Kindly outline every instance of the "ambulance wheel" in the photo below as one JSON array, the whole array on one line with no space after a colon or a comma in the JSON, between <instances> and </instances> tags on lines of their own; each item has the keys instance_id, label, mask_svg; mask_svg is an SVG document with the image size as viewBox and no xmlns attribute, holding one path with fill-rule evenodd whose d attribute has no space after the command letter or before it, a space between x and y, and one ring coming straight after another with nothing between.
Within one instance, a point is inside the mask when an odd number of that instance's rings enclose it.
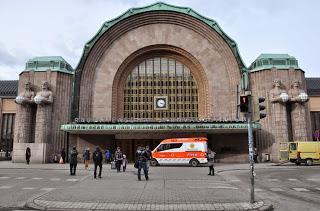
<instances>
[{"instance_id":1,"label":"ambulance wheel","mask_svg":"<svg viewBox=\"0 0 320 211\"><path fill-rule=\"evenodd\" d=\"M150 162L150 165L153 166L158 166L159 165L156 159L152 159Z\"/></svg>"},{"instance_id":2,"label":"ambulance wheel","mask_svg":"<svg viewBox=\"0 0 320 211\"><path fill-rule=\"evenodd\" d=\"M306 165L311 166L313 165L313 160L311 159L307 159L306 161Z\"/></svg>"},{"instance_id":3,"label":"ambulance wheel","mask_svg":"<svg viewBox=\"0 0 320 211\"><path fill-rule=\"evenodd\" d=\"M194 167L198 166L199 162L197 159L191 159L189 163L192 167Z\"/></svg>"}]
</instances>

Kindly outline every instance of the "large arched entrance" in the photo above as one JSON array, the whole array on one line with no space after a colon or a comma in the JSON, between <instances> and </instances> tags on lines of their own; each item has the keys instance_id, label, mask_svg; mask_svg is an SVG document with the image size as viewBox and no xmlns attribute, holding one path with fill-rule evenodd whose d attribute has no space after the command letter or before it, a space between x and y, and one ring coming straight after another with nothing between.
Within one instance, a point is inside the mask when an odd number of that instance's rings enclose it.
<instances>
[{"instance_id":1,"label":"large arched entrance","mask_svg":"<svg viewBox=\"0 0 320 211\"><path fill-rule=\"evenodd\" d=\"M166 57L153 57L143 61L135 67L130 73L127 78L124 89L124 111L123 118L128 119L160 119L183 118L198 118L198 91L197 84L189 68L179 61L178 60Z\"/></svg>"}]
</instances>

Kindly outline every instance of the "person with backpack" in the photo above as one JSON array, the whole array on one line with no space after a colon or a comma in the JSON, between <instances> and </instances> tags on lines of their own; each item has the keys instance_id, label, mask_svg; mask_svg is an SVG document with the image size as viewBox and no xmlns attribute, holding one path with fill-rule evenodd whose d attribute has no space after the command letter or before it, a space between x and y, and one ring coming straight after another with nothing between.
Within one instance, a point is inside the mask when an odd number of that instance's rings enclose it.
<instances>
[{"instance_id":1,"label":"person with backpack","mask_svg":"<svg viewBox=\"0 0 320 211\"><path fill-rule=\"evenodd\" d=\"M98 177L101 178L102 169L102 165L103 157L102 152L100 148L101 147L97 147L93 154L94 168L94 179L96 179L97 172L97 168L99 165L99 172Z\"/></svg>"},{"instance_id":2,"label":"person with backpack","mask_svg":"<svg viewBox=\"0 0 320 211\"><path fill-rule=\"evenodd\" d=\"M136 153L136 159L138 171L138 180L141 181L141 169L143 169L145 177L145 178L148 182L149 179L147 165L146 165L148 158L148 154L144 147L140 146L137 150Z\"/></svg>"},{"instance_id":3,"label":"person with backpack","mask_svg":"<svg viewBox=\"0 0 320 211\"><path fill-rule=\"evenodd\" d=\"M209 174L207 174L213 176L215 175L214 170L214 158L216 153L212 150L208 149L207 154L208 164L209 170Z\"/></svg>"},{"instance_id":4,"label":"person with backpack","mask_svg":"<svg viewBox=\"0 0 320 211\"><path fill-rule=\"evenodd\" d=\"M76 146L73 146L72 150L70 152L70 175L76 175L77 160L78 152L76 149Z\"/></svg>"}]
</instances>

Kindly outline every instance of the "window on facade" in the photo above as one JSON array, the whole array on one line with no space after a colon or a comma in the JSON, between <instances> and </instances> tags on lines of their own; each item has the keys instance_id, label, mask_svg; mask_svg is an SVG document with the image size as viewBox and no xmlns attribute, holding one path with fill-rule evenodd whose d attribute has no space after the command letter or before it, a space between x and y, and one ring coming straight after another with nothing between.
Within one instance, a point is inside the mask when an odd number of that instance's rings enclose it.
<instances>
[{"instance_id":1,"label":"window on facade","mask_svg":"<svg viewBox=\"0 0 320 211\"><path fill-rule=\"evenodd\" d=\"M13 146L14 124L15 118L15 114L11 113L6 113L2 115L1 133L0 146L0 150L4 152L6 152L6 157L10 156L11 151L12 153Z\"/></svg>"},{"instance_id":2,"label":"window on facade","mask_svg":"<svg viewBox=\"0 0 320 211\"><path fill-rule=\"evenodd\" d=\"M133 69L127 78L127 82L125 83L124 96L124 118L148 118L152 119L171 118L175 118L198 117L198 107L197 84L189 68L177 60L163 57L155 57L142 62ZM167 109L159 110L155 110L154 99L155 96L165 96L167 100ZM131 115L134 113L145 113L149 115ZM135 106L135 104L143 105L145 106Z\"/></svg>"}]
</instances>

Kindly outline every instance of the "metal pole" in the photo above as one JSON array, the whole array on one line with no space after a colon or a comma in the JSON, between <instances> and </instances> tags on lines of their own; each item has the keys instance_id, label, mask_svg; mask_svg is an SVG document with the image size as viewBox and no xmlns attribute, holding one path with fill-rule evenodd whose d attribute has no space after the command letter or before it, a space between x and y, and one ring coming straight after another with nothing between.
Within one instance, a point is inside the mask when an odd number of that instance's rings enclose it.
<instances>
[{"instance_id":1,"label":"metal pole","mask_svg":"<svg viewBox=\"0 0 320 211\"><path fill-rule=\"evenodd\" d=\"M251 183L250 192L250 203L254 203L254 162L253 158L254 154L253 141L253 137L252 126L251 115L252 113L250 111L252 110L251 107L249 112L247 115L248 131L248 136L249 152L250 170L250 179Z\"/></svg>"}]
</instances>

